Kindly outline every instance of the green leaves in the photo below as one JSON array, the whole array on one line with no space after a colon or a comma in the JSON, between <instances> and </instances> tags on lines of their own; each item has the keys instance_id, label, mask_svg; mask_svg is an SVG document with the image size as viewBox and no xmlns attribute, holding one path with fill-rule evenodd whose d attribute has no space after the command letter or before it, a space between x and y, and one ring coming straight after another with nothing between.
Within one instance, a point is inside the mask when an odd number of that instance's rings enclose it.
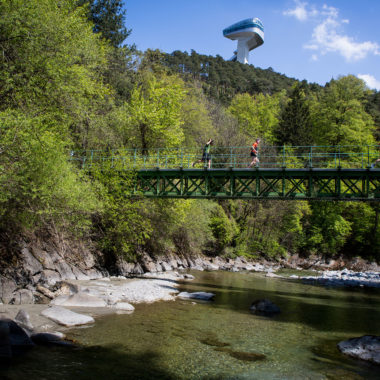
<instances>
[{"instance_id":1,"label":"green leaves","mask_svg":"<svg viewBox=\"0 0 380 380\"><path fill-rule=\"evenodd\" d=\"M372 118L365 110L366 105L365 100L368 94L363 81L351 75L330 82L318 96L318 101L313 104L312 111L313 135L317 145L372 145L375 143L374 134L374 123Z\"/></svg>"},{"instance_id":2,"label":"green leaves","mask_svg":"<svg viewBox=\"0 0 380 380\"><path fill-rule=\"evenodd\" d=\"M278 118L280 111L280 105L285 96L285 91L272 96L261 94L252 96L246 93L236 95L228 109L231 114L237 118L241 131L244 135L249 136L249 144L255 138L259 137L263 139L269 144L274 142L274 131L278 123Z\"/></svg>"},{"instance_id":3,"label":"green leaves","mask_svg":"<svg viewBox=\"0 0 380 380\"><path fill-rule=\"evenodd\" d=\"M88 226L88 219L91 213L100 206L89 184L80 172L75 169L69 161L66 143L55 130L54 122L42 117L29 118L18 112L1 112L0 116L2 153L0 157L0 162L3 169L0 174L0 179L2 186L2 194L0 205L3 223L20 224L33 228L51 222L67 226L71 223L75 224L78 231Z\"/></svg>"},{"instance_id":4,"label":"green leaves","mask_svg":"<svg viewBox=\"0 0 380 380\"><path fill-rule=\"evenodd\" d=\"M174 76L164 76L158 79L148 72L143 74L142 81L133 89L130 100L126 107L127 121L124 132L124 138L127 143L135 147L142 148L146 153L149 148L160 147L176 147L180 145L184 139L184 134L181 127L183 123L181 113L182 101L185 95L185 91L181 80Z\"/></svg>"}]
</instances>

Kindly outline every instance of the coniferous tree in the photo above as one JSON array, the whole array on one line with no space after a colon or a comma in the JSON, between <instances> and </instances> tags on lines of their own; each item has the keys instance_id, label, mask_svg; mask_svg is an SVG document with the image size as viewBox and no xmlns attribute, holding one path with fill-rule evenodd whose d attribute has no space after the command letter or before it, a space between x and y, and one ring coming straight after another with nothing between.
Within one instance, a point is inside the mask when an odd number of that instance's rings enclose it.
<instances>
[{"instance_id":1,"label":"coniferous tree","mask_svg":"<svg viewBox=\"0 0 380 380\"><path fill-rule=\"evenodd\" d=\"M312 137L311 120L310 109L307 98L305 94L305 84L301 84L297 83L294 87L289 100L282 113L280 119L277 132L277 140L280 145L286 144L295 146L312 145Z\"/></svg>"},{"instance_id":2,"label":"coniferous tree","mask_svg":"<svg viewBox=\"0 0 380 380\"><path fill-rule=\"evenodd\" d=\"M124 24L126 12L123 8L123 4L121 0L79 0L79 5L89 4L89 13L88 17L94 24L94 33L101 33L104 38L110 41L111 44L115 47L119 47L130 34L131 30L126 28Z\"/></svg>"}]
</instances>

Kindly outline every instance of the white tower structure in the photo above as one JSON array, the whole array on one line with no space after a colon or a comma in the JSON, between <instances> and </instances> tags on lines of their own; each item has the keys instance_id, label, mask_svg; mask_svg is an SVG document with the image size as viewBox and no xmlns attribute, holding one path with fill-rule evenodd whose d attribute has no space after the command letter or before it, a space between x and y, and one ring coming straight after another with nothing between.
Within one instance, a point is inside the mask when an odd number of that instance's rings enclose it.
<instances>
[{"instance_id":1,"label":"white tower structure","mask_svg":"<svg viewBox=\"0 0 380 380\"><path fill-rule=\"evenodd\" d=\"M264 28L262 22L257 18L249 18L236 23L224 29L223 32L224 37L234 40L238 40L237 47L237 51L234 52L234 56L230 59L244 64L248 63L249 52L254 49L260 46L264 43Z\"/></svg>"}]
</instances>

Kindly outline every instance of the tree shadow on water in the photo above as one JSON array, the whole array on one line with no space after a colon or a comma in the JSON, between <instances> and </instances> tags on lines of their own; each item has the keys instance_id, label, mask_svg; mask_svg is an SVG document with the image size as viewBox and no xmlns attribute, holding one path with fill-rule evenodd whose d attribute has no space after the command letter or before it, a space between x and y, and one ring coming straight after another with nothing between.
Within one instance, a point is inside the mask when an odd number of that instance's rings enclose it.
<instances>
[{"instance_id":1,"label":"tree shadow on water","mask_svg":"<svg viewBox=\"0 0 380 380\"><path fill-rule=\"evenodd\" d=\"M173 375L167 372L164 367L164 363L160 361L160 356L153 352L146 352L139 354L129 351L127 346L120 345L114 345L110 346L100 346L80 347L72 349L57 347L51 348L41 347L37 347L31 351L28 355L13 360L7 368L0 368L0 379L8 380L25 379L32 380L37 379L42 380L47 379L62 380L66 379L83 380L91 380L100 379L104 380L137 379L141 380L150 379L164 379L171 380L176 378Z\"/></svg>"},{"instance_id":2,"label":"tree shadow on water","mask_svg":"<svg viewBox=\"0 0 380 380\"><path fill-rule=\"evenodd\" d=\"M252 303L256 300L265 298L270 300L280 307L282 313L267 319L280 322L300 323L322 331L366 332L368 334L378 335L380 331L380 326L378 322L380 318L380 302L375 299L368 299L360 297L365 294L362 290L358 290L355 295L346 296L342 293L338 296L334 294L320 294L300 288L293 291L287 291L286 282L275 287L264 289L247 288L234 286L216 285L199 282L188 284L186 291L191 291L202 288L207 292L209 287L216 295L214 301L210 304L212 308L228 309L247 314Z\"/></svg>"}]
</instances>

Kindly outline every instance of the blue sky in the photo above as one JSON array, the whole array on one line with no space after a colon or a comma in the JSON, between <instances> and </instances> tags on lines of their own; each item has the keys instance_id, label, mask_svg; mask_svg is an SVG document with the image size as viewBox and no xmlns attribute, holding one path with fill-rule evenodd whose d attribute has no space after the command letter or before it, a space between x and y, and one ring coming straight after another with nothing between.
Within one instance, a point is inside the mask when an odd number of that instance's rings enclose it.
<instances>
[{"instance_id":1,"label":"blue sky","mask_svg":"<svg viewBox=\"0 0 380 380\"><path fill-rule=\"evenodd\" d=\"M376 0L313 0L307 1L295 0L125 0L126 14L126 26L132 29L132 33L126 42L136 44L139 50L158 49L170 53L175 50L188 51L194 50L199 53L212 56L219 55L226 59L230 58L236 48L236 42L223 38L222 29L245 18L258 17L263 22L265 31L265 41L263 45L250 53L249 63L261 68L272 67L275 71L300 80L305 80L323 85L327 82L342 75L353 74L363 79L370 88L380 90L380 1Z\"/></svg>"}]
</instances>

